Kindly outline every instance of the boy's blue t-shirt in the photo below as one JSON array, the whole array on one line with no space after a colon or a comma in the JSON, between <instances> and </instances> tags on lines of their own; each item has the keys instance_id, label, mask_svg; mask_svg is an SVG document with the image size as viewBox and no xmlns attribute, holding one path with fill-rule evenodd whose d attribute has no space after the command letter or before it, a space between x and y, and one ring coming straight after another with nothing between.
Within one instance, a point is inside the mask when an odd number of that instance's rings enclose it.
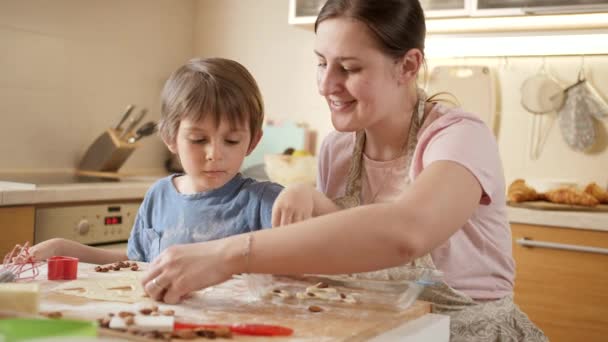
<instances>
[{"instance_id":1,"label":"boy's blue t-shirt","mask_svg":"<svg viewBox=\"0 0 608 342\"><path fill-rule=\"evenodd\" d=\"M149 189L140 207L128 242L127 253L130 260L150 262L158 256L163 250L172 245L207 241L271 227L272 205L283 187L273 182L259 182L250 178L245 178L239 174L219 189L188 195L179 193L173 184L172 179L181 174L175 174L159 180Z\"/></svg>"}]
</instances>

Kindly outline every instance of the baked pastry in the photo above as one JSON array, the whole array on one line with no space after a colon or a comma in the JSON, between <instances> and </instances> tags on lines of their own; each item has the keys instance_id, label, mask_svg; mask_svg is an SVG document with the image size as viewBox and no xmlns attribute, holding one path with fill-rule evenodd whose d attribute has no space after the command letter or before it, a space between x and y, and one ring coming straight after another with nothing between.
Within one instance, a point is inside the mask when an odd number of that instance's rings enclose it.
<instances>
[{"instance_id":1,"label":"baked pastry","mask_svg":"<svg viewBox=\"0 0 608 342\"><path fill-rule=\"evenodd\" d=\"M508 192L507 196L509 201L514 202L518 202L533 201L542 199L541 194L537 193L535 189L527 185L523 179L517 179L511 183L511 184L508 188Z\"/></svg>"},{"instance_id":2,"label":"baked pastry","mask_svg":"<svg viewBox=\"0 0 608 342\"><path fill-rule=\"evenodd\" d=\"M598 205L599 201L593 196L583 191L577 189L573 187L564 187L548 191L544 193L544 197L549 201L553 203L556 203L572 205L577 205L591 207Z\"/></svg>"},{"instance_id":3,"label":"baked pastry","mask_svg":"<svg viewBox=\"0 0 608 342\"><path fill-rule=\"evenodd\" d=\"M604 203L608 204L608 190L604 189L594 182L588 184L585 189L584 192L589 194L596 198L600 203Z\"/></svg>"}]
</instances>

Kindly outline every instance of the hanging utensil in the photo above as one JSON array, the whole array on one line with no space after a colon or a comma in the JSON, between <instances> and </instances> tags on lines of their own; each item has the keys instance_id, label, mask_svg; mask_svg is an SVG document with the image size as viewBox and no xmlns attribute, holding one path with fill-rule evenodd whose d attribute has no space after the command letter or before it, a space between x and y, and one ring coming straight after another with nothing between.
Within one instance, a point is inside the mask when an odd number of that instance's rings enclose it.
<instances>
[{"instance_id":1,"label":"hanging utensil","mask_svg":"<svg viewBox=\"0 0 608 342\"><path fill-rule=\"evenodd\" d=\"M576 82L564 90L566 97L565 106L559 111L560 125L562 136L567 144L576 151L585 151L594 145L596 140L596 131L594 119L600 120L608 117L608 104L598 91L588 82L585 76L583 63L581 66Z\"/></svg>"},{"instance_id":2,"label":"hanging utensil","mask_svg":"<svg viewBox=\"0 0 608 342\"><path fill-rule=\"evenodd\" d=\"M546 140L553 125L553 121L549 121L549 126L545 128L543 122L543 116L557 111L564 105L564 94L563 89L556 80L547 70L544 58L541 67L537 73L524 81L520 89L521 95L521 105L527 111L533 114L531 131L529 145L529 156L533 161L539 158Z\"/></svg>"},{"instance_id":3,"label":"hanging utensil","mask_svg":"<svg viewBox=\"0 0 608 342\"><path fill-rule=\"evenodd\" d=\"M157 131L157 123L153 121L151 121L144 124L137 129L134 136L130 137L128 140L129 143L134 143L143 137L151 135Z\"/></svg>"}]
</instances>

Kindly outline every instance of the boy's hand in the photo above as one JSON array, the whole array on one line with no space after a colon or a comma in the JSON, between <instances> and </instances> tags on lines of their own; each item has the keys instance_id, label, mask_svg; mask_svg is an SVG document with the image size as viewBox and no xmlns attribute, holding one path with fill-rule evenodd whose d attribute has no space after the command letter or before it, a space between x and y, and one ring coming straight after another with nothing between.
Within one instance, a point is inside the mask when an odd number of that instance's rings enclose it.
<instances>
[{"instance_id":1,"label":"boy's hand","mask_svg":"<svg viewBox=\"0 0 608 342\"><path fill-rule=\"evenodd\" d=\"M53 256L60 254L61 247L64 243L62 238L54 238L40 243L33 246L29 248L29 253L35 262L44 261ZM22 258L17 258L12 261L18 263L22 263L30 261Z\"/></svg>"},{"instance_id":2,"label":"boy's hand","mask_svg":"<svg viewBox=\"0 0 608 342\"><path fill-rule=\"evenodd\" d=\"M314 208L314 191L316 191L311 185L305 184L297 184L284 189L275 200L272 211L272 226L275 227L282 226L308 219L313 216Z\"/></svg>"}]
</instances>

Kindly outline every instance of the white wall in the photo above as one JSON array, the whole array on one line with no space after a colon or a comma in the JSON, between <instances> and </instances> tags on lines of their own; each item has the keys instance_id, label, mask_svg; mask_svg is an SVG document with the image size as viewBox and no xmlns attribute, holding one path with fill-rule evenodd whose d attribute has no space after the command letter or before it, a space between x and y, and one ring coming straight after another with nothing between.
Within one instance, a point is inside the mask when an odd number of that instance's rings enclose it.
<instances>
[{"instance_id":1,"label":"white wall","mask_svg":"<svg viewBox=\"0 0 608 342\"><path fill-rule=\"evenodd\" d=\"M53 0L1 0L0 5L0 141L0 171L74 168L87 147L104 129L114 124L127 103L133 103L150 109L147 119L157 119L159 115L159 93L164 81L173 70L192 56L219 56L237 59L250 69L258 81L265 99L267 116L271 118L308 122L323 137L332 129L326 104L317 92L315 79L316 63L313 51L314 34L311 30L287 25L288 0L111 0L105 1ZM574 178L584 182L594 180L606 185L608 181L608 151L604 148L586 155L570 150L561 139L558 124L554 125L540 159L533 161L528 156L528 144L532 117L519 105L519 88L526 77L536 73L542 62L541 58L511 58L505 67L503 58L431 60L429 66L448 63L489 65L497 72L500 88L501 114L499 142L508 181L516 177L539 178ZM143 139L143 147L132 154L125 167L126 171L162 168L167 151L157 137ZM592 56L585 59L586 75L599 90L608 96L608 56ZM548 67L565 85L575 80L580 62L579 57L549 57L546 61ZM606 122L601 125L601 142L607 143Z\"/></svg>"},{"instance_id":2,"label":"white wall","mask_svg":"<svg viewBox=\"0 0 608 342\"><path fill-rule=\"evenodd\" d=\"M216 56L236 59L249 69L258 82L264 97L267 117L277 120L290 120L307 122L323 136L330 132L332 128L326 103L318 94L316 86L316 58L313 52L314 32L287 25L288 0L199 0L196 19L195 42L195 51L198 55L207 57Z\"/></svg>"},{"instance_id":3,"label":"white wall","mask_svg":"<svg viewBox=\"0 0 608 342\"><path fill-rule=\"evenodd\" d=\"M608 183L608 120L598 121L597 142L588 153L577 152L568 147L562 138L557 113L546 114L542 119L543 124L550 128L546 137L546 142L538 159L530 158L530 139L532 132L533 115L526 111L521 105L520 87L526 79L540 72L544 59L537 57L514 57L509 59L499 58L472 58L453 60L430 60L429 67L444 64L480 64L490 66L497 76L499 90L499 122L498 141L507 180L522 177L529 179L537 179L544 178L577 180L581 182L597 181L605 187ZM565 86L575 83L582 63L588 80L608 101L608 56L586 56L583 61L580 56L555 56L545 58L545 66L547 71L556 78L559 83Z\"/></svg>"},{"instance_id":4,"label":"white wall","mask_svg":"<svg viewBox=\"0 0 608 342\"><path fill-rule=\"evenodd\" d=\"M314 33L309 29L294 27L287 24L288 0L197 0L198 7L195 37L195 50L197 54L207 56L222 56L237 59L250 69L259 82L265 99L268 117L308 121L323 137L331 128L328 109L316 90L315 75L316 66L313 51ZM600 148L585 154L572 151L565 144L561 138L557 121L553 126L542 154L538 160L530 160L529 155L529 140L532 118L520 105L519 90L524 79L538 72L543 58L510 58L505 62L503 58L467 59L428 61L429 67L442 64L488 64L498 75L500 94L500 127L498 138L507 180L519 177L532 178L562 178L575 179L581 182L596 181L604 185L608 184L608 152L606 148L608 119L600 124ZM585 60L585 67L588 78L608 99L608 56L587 56ZM581 61L580 57L550 57L546 59L548 69L566 85L575 80Z\"/></svg>"},{"instance_id":5,"label":"white wall","mask_svg":"<svg viewBox=\"0 0 608 342\"><path fill-rule=\"evenodd\" d=\"M0 6L0 96L0 171L67 169L76 167L80 158L90 143L108 127L115 124L127 104L131 103L150 109L145 121L159 119L159 95L162 84L171 72L193 54L194 1L153 0L105 1L56 0L2 0ZM166 155L160 139L155 136L142 140L142 148L134 151L123 170L153 169L162 168Z\"/></svg>"}]
</instances>

